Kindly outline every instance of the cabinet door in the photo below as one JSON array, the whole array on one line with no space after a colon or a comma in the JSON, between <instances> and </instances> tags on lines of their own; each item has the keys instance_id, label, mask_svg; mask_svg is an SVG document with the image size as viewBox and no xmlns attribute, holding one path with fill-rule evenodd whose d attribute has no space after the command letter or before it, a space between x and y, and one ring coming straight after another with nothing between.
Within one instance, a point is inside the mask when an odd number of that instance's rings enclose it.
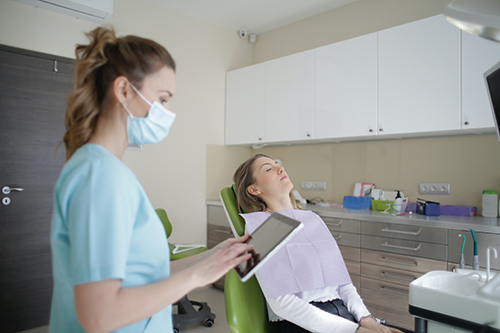
<instances>
[{"instance_id":1,"label":"cabinet door","mask_svg":"<svg viewBox=\"0 0 500 333\"><path fill-rule=\"evenodd\" d=\"M285 57L266 62L266 142L278 142L313 139L314 132L314 50L310 50Z\"/></svg>"},{"instance_id":2,"label":"cabinet door","mask_svg":"<svg viewBox=\"0 0 500 333\"><path fill-rule=\"evenodd\" d=\"M261 143L265 141L265 64L259 64L232 71L227 73L226 82L226 108L225 131L225 145Z\"/></svg>"},{"instance_id":3,"label":"cabinet door","mask_svg":"<svg viewBox=\"0 0 500 333\"><path fill-rule=\"evenodd\" d=\"M462 129L490 128L494 131L494 123L483 75L490 67L500 61L500 44L492 42L466 32L462 32Z\"/></svg>"},{"instance_id":4,"label":"cabinet door","mask_svg":"<svg viewBox=\"0 0 500 333\"><path fill-rule=\"evenodd\" d=\"M379 133L388 134L430 132L448 130L456 130L460 128L460 47L460 30L447 22L443 15L439 15L378 32L379 89Z\"/></svg>"},{"instance_id":5,"label":"cabinet door","mask_svg":"<svg viewBox=\"0 0 500 333\"><path fill-rule=\"evenodd\" d=\"M315 60L315 138L319 139L363 136L376 134L377 122L377 34L373 33L316 49Z\"/></svg>"}]
</instances>

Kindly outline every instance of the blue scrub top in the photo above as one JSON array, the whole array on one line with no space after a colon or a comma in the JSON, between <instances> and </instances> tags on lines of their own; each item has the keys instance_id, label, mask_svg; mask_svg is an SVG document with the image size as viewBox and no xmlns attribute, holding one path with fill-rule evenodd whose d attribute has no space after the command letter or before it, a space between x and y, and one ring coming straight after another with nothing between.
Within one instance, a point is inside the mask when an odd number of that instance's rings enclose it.
<instances>
[{"instance_id":1,"label":"blue scrub top","mask_svg":"<svg viewBox=\"0 0 500 333\"><path fill-rule=\"evenodd\" d=\"M77 150L64 167L55 187L54 196L54 208L51 229L54 287L50 323L50 332L84 332L76 317L73 288L75 285L108 279L122 279L122 287L145 285L168 277L170 273L168 244L163 226L142 187L133 172L120 160L100 145L86 144ZM171 305L151 317L115 331L120 333L131 332L173 332Z\"/></svg>"}]
</instances>

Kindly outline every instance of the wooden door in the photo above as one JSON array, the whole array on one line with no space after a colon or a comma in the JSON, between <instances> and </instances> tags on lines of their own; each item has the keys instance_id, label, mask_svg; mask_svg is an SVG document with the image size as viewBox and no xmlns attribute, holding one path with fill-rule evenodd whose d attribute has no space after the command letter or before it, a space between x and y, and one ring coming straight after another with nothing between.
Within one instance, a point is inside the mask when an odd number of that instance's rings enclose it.
<instances>
[{"instance_id":1,"label":"wooden door","mask_svg":"<svg viewBox=\"0 0 500 333\"><path fill-rule=\"evenodd\" d=\"M73 88L74 68L73 60L8 47L0 45L0 187L22 188L24 191L12 191L8 194L0 192L1 203L0 208L0 332L14 332L48 324L53 286L50 243L50 225L53 206L53 189L65 159L65 148L62 144L55 155L57 145L61 142L65 132L64 123L64 115L66 100Z\"/></svg>"}]
</instances>

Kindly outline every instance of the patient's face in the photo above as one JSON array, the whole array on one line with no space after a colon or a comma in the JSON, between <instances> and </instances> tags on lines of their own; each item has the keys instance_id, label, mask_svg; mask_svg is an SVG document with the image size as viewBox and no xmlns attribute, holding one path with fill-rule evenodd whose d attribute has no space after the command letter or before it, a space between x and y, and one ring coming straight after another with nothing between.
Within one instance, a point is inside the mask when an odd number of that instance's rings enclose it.
<instances>
[{"instance_id":1,"label":"patient's face","mask_svg":"<svg viewBox=\"0 0 500 333\"><path fill-rule=\"evenodd\" d=\"M277 161L267 157L260 157L253 163L253 175L256 182L251 186L255 186L262 194L258 195L264 199L269 198L273 198L284 195L288 195L293 188L293 185L283 167L281 167Z\"/></svg>"}]
</instances>

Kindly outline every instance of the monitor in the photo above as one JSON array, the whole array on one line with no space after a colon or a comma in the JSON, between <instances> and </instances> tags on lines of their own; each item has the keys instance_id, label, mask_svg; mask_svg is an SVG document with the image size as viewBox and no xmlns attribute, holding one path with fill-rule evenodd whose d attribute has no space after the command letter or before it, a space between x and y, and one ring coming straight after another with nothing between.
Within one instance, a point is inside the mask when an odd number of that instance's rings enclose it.
<instances>
[{"instance_id":1,"label":"monitor","mask_svg":"<svg viewBox=\"0 0 500 333\"><path fill-rule=\"evenodd\" d=\"M484 77L488 94L494 121L498 139L500 140L500 62L496 64L484 73Z\"/></svg>"}]
</instances>

